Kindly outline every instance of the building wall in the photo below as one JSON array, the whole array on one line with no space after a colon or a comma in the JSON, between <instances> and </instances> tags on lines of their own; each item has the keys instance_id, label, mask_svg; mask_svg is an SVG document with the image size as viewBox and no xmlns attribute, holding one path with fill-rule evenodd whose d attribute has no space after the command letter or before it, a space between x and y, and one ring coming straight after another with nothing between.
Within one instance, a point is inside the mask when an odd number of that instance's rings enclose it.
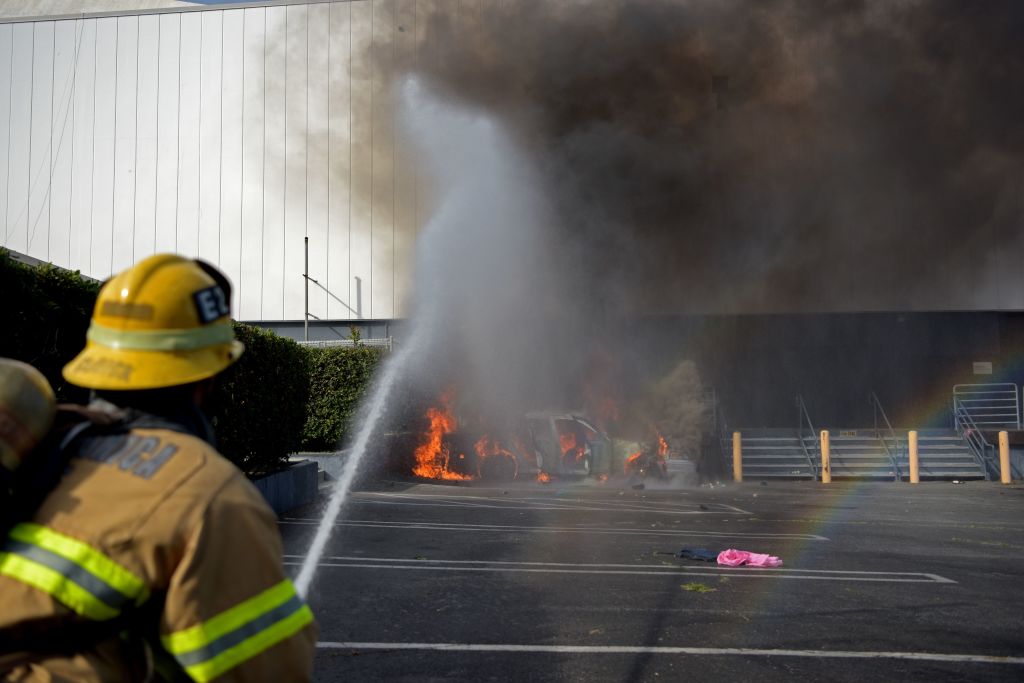
<instances>
[{"instance_id":1,"label":"building wall","mask_svg":"<svg viewBox=\"0 0 1024 683\"><path fill-rule=\"evenodd\" d=\"M304 239L309 239L310 314L328 320L401 318L408 313L415 237L429 212L424 179L415 175L410 144L398 135L394 77L433 55L426 29L432 16L443 11L467 22L508 0L361 0L299 3L289 0L227 4L218 0L37 0L0 5L0 245L102 279L153 252L171 250L208 259L225 270L235 285L234 307L244 320L296 320L304 317ZM965 230L963 244L949 244L948 257L921 275L935 285L920 295L898 291L896 273L877 276L882 299L869 301L868 310L1019 310L1024 304L1024 242L1004 240L986 227ZM836 300L813 310L850 310L850 303Z\"/></svg>"},{"instance_id":2,"label":"building wall","mask_svg":"<svg viewBox=\"0 0 1024 683\"><path fill-rule=\"evenodd\" d=\"M422 26L435 4L413 0L365 0L352 2L293 4L0 23L0 221L3 246L101 279L156 251L175 251L213 261L225 270L235 285L235 309L241 319L294 320L304 316L304 239L309 238L310 313L322 319L401 318L408 294L412 246L422 215L408 147L397 138L393 74L422 50Z\"/></svg>"}]
</instances>

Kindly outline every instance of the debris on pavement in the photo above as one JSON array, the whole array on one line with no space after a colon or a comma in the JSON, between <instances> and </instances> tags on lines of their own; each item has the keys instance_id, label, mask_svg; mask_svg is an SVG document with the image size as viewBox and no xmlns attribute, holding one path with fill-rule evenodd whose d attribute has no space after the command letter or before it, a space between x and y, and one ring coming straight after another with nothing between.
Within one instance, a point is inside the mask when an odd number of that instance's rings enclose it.
<instances>
[{"instance_id":1,"label":"debris on pavement","mask_svg":"<svg viewBox=\"0 0 1024 683\"><path fill-rule=\"evenodd\" d=\"M720 553L703 548L683 547L677 554L678 558L710 562L716 561Z\"/></svg>"},{"instance_id":2,"label":"debris on pavement","mask_svg":"<svg viewBox=\"0 0 1024 683\"><path fill-rule=\"evenodd\" d=\"M718 564L736 567L734 566L746 565L756 567L781 567L783 563L780 558L766 554L757 553L734 549L728 549L722 551L717 557Z\"/></svg>"},{"instance_id":3,"label":"debris on pavement","mask_svg":"<svg viewBox=\"0 0 1024 683\"><path fill-rule=\"evenodd\" d=\"M680 588L685 591L691 592L704 593L714 592L718 590L702 583L692 582L691 583L681 584Z\"/></svg>"}]
</instances>

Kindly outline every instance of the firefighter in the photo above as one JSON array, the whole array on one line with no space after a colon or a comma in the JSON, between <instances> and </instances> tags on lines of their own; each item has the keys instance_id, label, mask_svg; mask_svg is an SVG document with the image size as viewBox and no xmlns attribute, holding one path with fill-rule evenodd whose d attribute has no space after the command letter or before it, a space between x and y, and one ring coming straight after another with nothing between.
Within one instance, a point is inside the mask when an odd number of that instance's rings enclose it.
<instances>
[{"instance_id":1,"label":"firefighter","mask_svg":"<svg viewBox=\"0 0 1024 683\"><path fill-rule=\"evenodd\" d=\"M17 490L18 477L30 469L21 467L24 460L45 438L53 423L56 412L55 398L52 389L44 376L31 365L12 359L0 358L0 538L4 538L4 532L13 521L13 509L25 492Z\"/></svg>"},{"instance_id":2,"label":"firefighter","mask_svg":"<svg viewBox=\"0 0 1024 683\"><path fill-rule=\"evenodd\" d=\"M0 358L0 465L5 473L15 473L22 461L43 439L51 427L56 411L55 397L49 383L43 375L31 365L10 358Z\"/></svg>"},{"instance_id":3,"label":"firefighter","mask_svg":"<svg viewBox=\"0 0 1024 683\"><path fill-rule=\"evenodd\" d=\"M167 254L152 256L110 279L99 292L84 350L63 368L65 380L94 391L86 417L62 436L56 451L66 464L62 476L29 519L12 526L0 551L0 674L4 680L96 681L169 679L298 681L310 679L316 632L312 614L282 570L282 546L274 514L241 472L216 452L211 427L199 408L212 388L213 377L233 363L244 350L232 332L229 314L230 286L224 276L204 262Z\"/></svg>"}]
</instances>

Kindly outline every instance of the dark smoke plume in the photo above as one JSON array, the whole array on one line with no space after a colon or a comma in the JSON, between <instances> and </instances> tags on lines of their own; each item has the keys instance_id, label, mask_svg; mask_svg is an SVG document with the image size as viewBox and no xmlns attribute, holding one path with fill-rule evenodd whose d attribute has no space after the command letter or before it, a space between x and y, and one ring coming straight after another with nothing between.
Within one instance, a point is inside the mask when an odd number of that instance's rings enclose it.
<instances>
[{"instance_id":1,"label":"dark smoke plume","mask_svg":"<svg viewBox=\"0 0 1024 683\"><path fill-rule=\"evenodd\" d=\"M957 309L1018 295L996 290L1001 279L986 276L994 268L1017 273L1024 248L1024 6L1023 2L764 0L523 2L447 3L430 19L417 70L442 95L499 115L542 162L564 232L559 253L578 288L574 300L594 303L598 312L751 312L898 309Z\"/></svg>"}]
</instances>

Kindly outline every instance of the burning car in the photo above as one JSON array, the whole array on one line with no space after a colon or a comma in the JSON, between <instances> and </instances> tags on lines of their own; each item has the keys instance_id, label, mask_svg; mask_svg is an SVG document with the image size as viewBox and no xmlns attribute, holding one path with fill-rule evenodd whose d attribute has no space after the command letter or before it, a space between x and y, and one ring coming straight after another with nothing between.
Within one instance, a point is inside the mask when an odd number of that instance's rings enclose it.
<instances>
[{"instance_id":1,"label":"burning car","mask_svg":"<svg viewBox=\"0 0 1024 683\"><path fill-rule=\"evenodd\" d=\"M579 413L539 411L528 413L524 418L523 439L525 447L533 451L536 461L536 466L541 472L563 476L608 474L612 452L611 439Z\"/></svg>"}]
</instances>

